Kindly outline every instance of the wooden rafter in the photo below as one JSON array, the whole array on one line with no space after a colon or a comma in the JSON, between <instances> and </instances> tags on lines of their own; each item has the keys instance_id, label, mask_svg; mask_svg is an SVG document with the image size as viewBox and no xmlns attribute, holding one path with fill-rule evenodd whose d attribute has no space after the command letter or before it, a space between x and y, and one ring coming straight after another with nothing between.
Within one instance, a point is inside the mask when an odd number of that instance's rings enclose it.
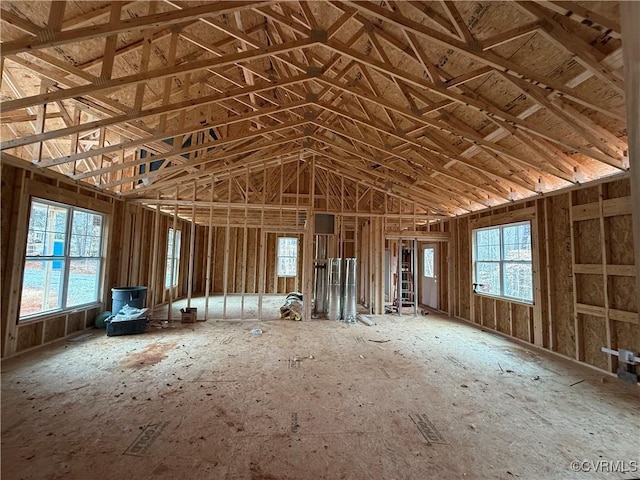
<instances>
[{"instance_id":1,"label":"wooden rafter","mask_svg":"<svg viewBox=\"0 0 640 480\"><path fill-rule=\"evenodd\" d=\"M217 2L195 5L188 1L116 2L93 9L76 9L73 0L48 3L41 18L17 14L10 1L0 11L3 39L2 58L1 151L36 162L33 168L58 170L74 179L132 198L175 198L181 216L190 214L188 200L218 196L241 205L287 205L301 180L328 210L386 211L386 198L439 215L456 215L536 194L546 182L555 188L627 167L620 26L603 12L616 12L615 8L558 1L491 2L473 11L467 4L448 1L305 1ZM516 52L533 41L551 61L548 68L540 58L527 59ZM500 8L520 21L500 24ZM582 84L588 81L596 95L586 95ZM26 73L36 80L20 82Z\"/></svg>"}]
</instances>

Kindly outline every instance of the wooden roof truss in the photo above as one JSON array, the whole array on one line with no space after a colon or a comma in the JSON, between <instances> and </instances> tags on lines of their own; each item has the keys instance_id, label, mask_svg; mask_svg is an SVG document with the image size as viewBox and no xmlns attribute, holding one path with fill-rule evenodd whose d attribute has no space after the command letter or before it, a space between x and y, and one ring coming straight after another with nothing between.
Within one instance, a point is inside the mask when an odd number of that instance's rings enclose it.
<instances>
[{"instance_id":1,"label":"wooden roof truss","mask_svg":"<svg viewBox=\"0 0 640 480\"><path fill-rule=\"evenodd\" d=\"M167 0L124 2L3 2L0 13L2 33L1 152L140 202L210 202L213 197L255 208L309 206L311 191L315 208L353 213L368 205L370 212L387 213L389 199L402 199L425 215L453 216L628 169L618 2L586 2L316 1L200 2Z\"/></svg>"}]
</instances>

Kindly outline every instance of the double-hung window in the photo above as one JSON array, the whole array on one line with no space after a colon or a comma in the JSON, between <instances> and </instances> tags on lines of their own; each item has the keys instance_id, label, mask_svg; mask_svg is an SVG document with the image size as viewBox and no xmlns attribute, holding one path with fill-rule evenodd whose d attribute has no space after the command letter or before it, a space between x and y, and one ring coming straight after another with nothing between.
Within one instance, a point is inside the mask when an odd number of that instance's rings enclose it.
<instances>
[{"instance_id":1,"label":"double-hung window","mask_svg":"<svg viewBox=\"0 0 640 480\"><path fill-rule=\"evenodd\" d=\"M20 320L42 313L92 304L100 301L100 287L103 261L102 255L104 216L99 213L76 207L34 198L31 203L20 307Z\"/></svg>"},{"instance_id":2,"label":"double-hung window","mask_svg":"<svg viewBox=\"0 0 640 480\"><path fill-rule=\"evenodd\" d=\"M533 280L532 257L531 225L529 221L479 229L473 231L473 267L475 292L529 303L533 303Z\"/></svg>"},{"instance_id":3,"label":"double-hung window","mask_svg":"<svg viewBox=\"0 0 640 480\"><path fill-rule=\"evenodd\" d=\"M277 260L277 276L282 277L296 277L297 271L298 239L295 237L278 237Z\"/></svg>"}]
</instances>

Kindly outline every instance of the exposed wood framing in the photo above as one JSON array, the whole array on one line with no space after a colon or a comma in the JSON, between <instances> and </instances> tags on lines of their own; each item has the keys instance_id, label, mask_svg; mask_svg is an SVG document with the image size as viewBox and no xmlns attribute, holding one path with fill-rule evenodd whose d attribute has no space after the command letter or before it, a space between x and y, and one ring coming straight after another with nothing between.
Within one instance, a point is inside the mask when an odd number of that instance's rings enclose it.
<instances>
[{"instance_id":1,"label":"exposed wood framing","mask_svg":"<svg viewBox=\"0 0 640 480\"><path fill-rule=\"evenodd\" d=\"M56 179L43 191L53 196L61 178L71 180L85 205L99 204L99 194L111 198L119 257L104 288L119 282L149 283L149 304L155 308L168 299L170 311L177 298L204 292L207 311L213 295L223 293L223 317L227 316L227 295L242 294L240 317L248 316L245 294L258 294L258 319L263 317L263 295L295 289L312 298L314 221L316 211L336 214L336 234L328 245L333 255L358 257L359 298L376 314L384 310L385 248L399 260L402 245L415 247L421 241L438 242L439 268L447 278L438 302L450 313L611 372L616 362L597 353L594 338L609 348L621 347L620 325L638 325L637 307L618 294L640 278L639 141L636 128L638 111L637 6L631 2L576 3L571 1L487 2L479 16L471 2L282 1L193 3L174 0L162 2L114 2L108 5L76 2L3 3L0 19L2 32L0 128L2 157L24 163L11 213L17 236L11 257L11 293L18 295L27 192L36 175ZM472 229L527 219L533 223L534 305L483 298L470 290ZM300 239L300 272L295 279L278 278L275 262L277 235L287 233ZM169 226L182 232L181 267L176 288L165 288L166 235ZM635 224L635 262L623 259L613 236ZM607 179L593 190L581 184L630 169L631 190ZM4 352L32 343L18 339L20 325L5 329ZM27 327L40 344L49 340L50 326ZM18 318L19 299L9 299L10 319ZM76 321L70 316L59 323L69 332ZM555 197L542 195L569 186L576 187ZM589 295L587 285L595 285L603 297ZM567 247L564 259L555 249L558 242ZM60 192L58 198L77 201L78 196ZM552 261L566 276L556 280ZM305 317L310 317L311 302L305 302Z\"/></svg>"},{"instance_id":2,"label":"exposed wood framing","mask_svg":"<svg viewBox=\"0 0 640 480\"><path fill-rule=\"evenodd\" d=\"M640 5L630 2L626 2L621 5L621 20L625 37L629 36L629 41L624 43L625 76L626 86L626 108L628 125L640 125L640 49L639 45L640 39L640 31L636 26L640 18ZM633 230L636 271L636 293L638 297L638 304L640 304L640 134L637 128L631 128L629 131L628 154L631 176L631 193L633 209Z\"/></svg>"},{"instance_id":3,"label":"exposed wood framing","mask_svg":"<svg viewBox=\"0 0 640 480\"><path fill-rule=\"evenodd\" d=\"M622 348L636 350L640 344L640 321L635 283L637 279L632 231L632 204L629 176L621 176L532 201L519 202L510 207L499 207L482 214L474 214L452 221L459 264L455 281L458 285L455 311L457 316L590 365L609 373L615 373L618 366L616 359L601 352L602 347L614 349ZM533 305L470 293L471 310L465 312L464 297L459 294L471 280L472 272L467 269L464 263L472 247L472 229L525 220L532 220L532 232L534 297ZM469 241L460 234L464 231L468 231Z\"/></svg>"},{"instance_id":4,"label":"exposed wood framing","mask_svg":"<svg viewBox=\"0 0 640 480\"><path fill-rule=\"evenodd\" d=\"M283 155L314 152L318 168L337 169L344 178L364 175L369 186L396 192L418 202L423 210L452 216L534 194L540 183L553 190L575 180L574 165L582 164L580 175L594 178L607 169L624 169L624 121L619 102L624 84L613 54L620 49L620 29L615 18L564 2L521 3L504 6L523 16L521 25L502 24L497 6L488 5L487 26L477 26L467 5L445 1L428 8L419 2L396 2L385 7L369 2L238 2L193 6L186 2L171 1L163 4L149 3L142 16L127 18L122 12L132 4L122 1L72 18L67 4L54 1L46 19L21 18L7 11L1 23L14 29L3 44L3 78L30 72L40 77L42 88L13 90L2 106L3 128L13 129L0 148L22 156L26 145L35 145L39 166L73 174L74 179L100 184L100 188L142 198L165 197L177 184L218 178L222 162L240 169L262 164L252 141ZM535 36L544 36L547 57L567 69L574 60L583 68L576 81L562 84L553 77L499 54L501 48L522 45ZM508 97L478 90L488 79L499 82L505 92L515 86L527 95L512 114ZM71 62L82 42L105 41L104 51L87 51L80 61ZM575 88L590 77L604 95L587 97ZM593 38L609 34L613 48L593 46ZM124 60L135 51L141 56L137 68L130 68ZM579 132L572 134L545 123L549 118ZM97 132L99 145L80 147ZM488 135L480 117L496 124ZM260 169L247 170L252 184ZM158 63L159 44L168 52ZM35 122L33 132L22 128L27 121ZM444 48L450 52L438 61L437 54ZM66 113L70 107L79 113L73 118ZM151 162L162 162L160 168L151 170ZM44 30L36 26L36 21L48 24ZM574 22L587 19L589 28ZM457 62L466 67L456 72Z\"/></svg>"}]
</instances>

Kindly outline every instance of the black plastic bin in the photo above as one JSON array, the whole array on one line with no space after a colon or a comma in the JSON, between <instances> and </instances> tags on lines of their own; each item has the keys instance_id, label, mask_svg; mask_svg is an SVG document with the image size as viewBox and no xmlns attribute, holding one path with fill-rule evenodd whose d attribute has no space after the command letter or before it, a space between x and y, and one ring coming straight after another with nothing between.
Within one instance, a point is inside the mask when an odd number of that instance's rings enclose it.
<instances>
[{"instance_id":1,"label":"black plastic bin","mask_svg":"<svg viewBox=\"0 0 640 480\"><path fill-rule=\"evenodd\" d=\"M136 286L132 287L116 287L111 289L112 293L112 311L114 315L118 314L125 304L138 309L144 308L144 304L147 290L147 287L143 286Z\"/></svg>"},{"instance_id":2,"label":"black plastic bin","mask_svg":"<svg viewBox=\"0 0 640 480\"><path fill-rule=\"evenodd\" d=\"M149 318L145 317L134 319L117 319L117 317L113 317L110 321L106 323L106 330L107 336L115 336L139 334L144 333Z\"/></svg>"}]
</instances>

